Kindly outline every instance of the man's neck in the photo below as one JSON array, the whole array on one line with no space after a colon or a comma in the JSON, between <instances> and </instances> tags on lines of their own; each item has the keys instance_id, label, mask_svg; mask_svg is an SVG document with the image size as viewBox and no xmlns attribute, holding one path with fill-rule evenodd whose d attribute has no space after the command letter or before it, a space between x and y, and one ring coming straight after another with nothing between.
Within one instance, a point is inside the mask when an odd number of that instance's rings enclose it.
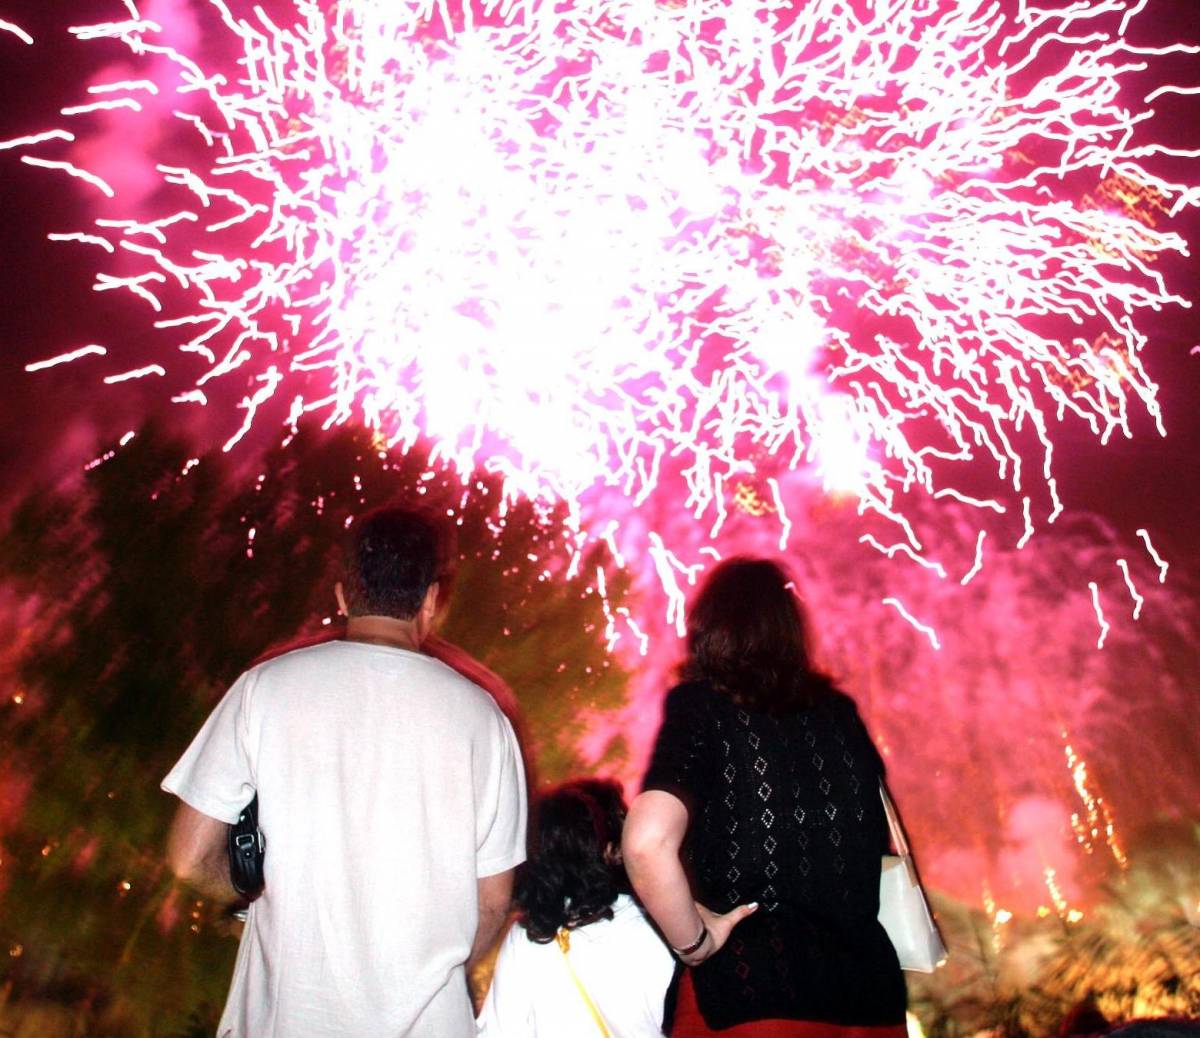
<instances>
[{"instance_id":1,"label":"man's neck","mask_svg":"<svg viewBox=\"0 0 1200 1038\"><path fill-rule=\"evenodd\" d=\"M418 652L420 648L421 639L416 622L412 620L402 620L385 616L367 615L349 617L346 626L346 640L381 645Z\"/></svg>"}]
</instances>

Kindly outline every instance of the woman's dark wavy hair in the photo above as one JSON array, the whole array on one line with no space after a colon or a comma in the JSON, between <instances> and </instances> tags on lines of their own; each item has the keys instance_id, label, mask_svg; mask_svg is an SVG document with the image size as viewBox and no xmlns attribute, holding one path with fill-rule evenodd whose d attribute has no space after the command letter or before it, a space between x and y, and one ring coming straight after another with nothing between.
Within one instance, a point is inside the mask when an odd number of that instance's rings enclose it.
<instances>
[{"instance_id":1,"label":"woman's dark wavy hair","mask_svg":"<svg viewBox=\"0 0 1200 1038\"><path fill-rule=\"evenodd\" d=\"M561 928L573 929L613 916L612 905L618 895L631 889L618 853L626 808L619 785L611 780L586 779L566 783L542 795L534 809L533 838L530 857L518 872L514 896L522 912L522 923L531 941L548 944Z\"/></svg>"},{"instance_id":2,"label":"woman's dark wavy hair","mask_svg":"<svg viewBox=\"0 0 1200 1038\"><path fill-rule=\"evenodd\" d=\"M810 658L807 621L789 575L779 563L764 559L737 557L723 561L709 574L689 610L687 620L687 658L682 670L685 680L703 680L747 709L781 716L810 705L833 688L830 677L815 669Z\"/></svg>"}]
</instances>

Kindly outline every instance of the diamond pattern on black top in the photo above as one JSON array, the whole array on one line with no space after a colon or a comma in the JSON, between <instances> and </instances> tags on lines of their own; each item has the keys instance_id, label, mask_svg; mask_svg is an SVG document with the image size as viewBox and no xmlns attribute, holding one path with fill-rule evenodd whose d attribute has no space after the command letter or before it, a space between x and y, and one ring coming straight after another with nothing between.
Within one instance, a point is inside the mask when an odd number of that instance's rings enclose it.
<instances>
[{"instance_id":1,"label":"diamond pattern on black top","mask_svg":"<svg viewBox=\"0 0 1200 1038\"><path fill-rule=\"evenodd\" d=\"M802 1019L863 1026L900 1023L904 1020L905 990L895 953L877 920L880 855L886 851L887 827L877 790L883 766L851 700L839 692L792 716L779 718L748 712L703 684L684 684L671 691L644 788L666 789L689 807L689 830L685 853L696 898L718 912L755 900L760 910L743 922L723 949L693 972L697 1002L710 1027L725 1027L755 1019Z\"/></svg>"}]
</instances>

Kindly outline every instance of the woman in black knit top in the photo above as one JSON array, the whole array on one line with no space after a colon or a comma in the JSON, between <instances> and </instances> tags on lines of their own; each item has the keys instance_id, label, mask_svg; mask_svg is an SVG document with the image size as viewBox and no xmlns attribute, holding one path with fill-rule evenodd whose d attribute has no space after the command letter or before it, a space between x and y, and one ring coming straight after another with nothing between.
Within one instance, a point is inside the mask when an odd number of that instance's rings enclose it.
<instances>
[{"instance_id":1,"label":"woman in black knit top","mask_svg":"<svg viewBox=\"0 0 1200 1038\"><path fill-rule=\"evenodd\" d=\"M713 570L689 612L685 681L670 692L644 788L631 807L624 834L625 862L637 895L688 969L680 985L673 1035L847 1037L904 1038L906 990L894 949L877 919L881 856L887 850L888 829L879 794L883 765L852 701L810 666L803 616L787 575L774 562L732 558Z\"/></svg>"}]
</instances>

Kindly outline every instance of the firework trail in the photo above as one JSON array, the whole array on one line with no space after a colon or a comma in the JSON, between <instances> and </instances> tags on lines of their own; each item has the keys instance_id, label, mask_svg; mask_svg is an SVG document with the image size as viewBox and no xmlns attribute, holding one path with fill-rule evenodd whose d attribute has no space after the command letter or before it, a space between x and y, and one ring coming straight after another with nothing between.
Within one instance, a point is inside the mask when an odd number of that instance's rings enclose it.
<instances>
[{"instance_id":1,"label":"firework trail","mask_svg":"<svg viewBox=\"0 0 1200 1038\"><path fill-rule=\"evenodd\" d=\"M1000 834L1053 828L1038 793L1075 800L1080 834L1111 825L1079 765L1104 750L1087 708L1122 709L1098 691L1133 657L1122 602L1164 624L1173 604L1145 563L1167 570L1144 530L1146 557L1129 555L1107 535L1031 543L1035 529L1063 513L1054 472L1056 429L1074 424L1104 443L1146 415L1163 431L1156 386L1143 365L1148 313L1186 304L1155 264L1188 248L1169 223L1200 194L1158 172L1163 160L1198 156L1153 143L1153 107L1196 88L1160 85L1144 103L1130 84L1157 58L1198 48L1140 48L1128 40L1141 0L1059 3L908 0L723 3L712 0L451 3L281 2L264 7L159 0L116 8L112 22L73 28L77 40L124 43L130 57L91 84L59 124L0 144L94 198L96 220L51 236L101 261L96 290L129 294L163 336L153 357L88 345L29 365L111 364L103 380L160 379L181 405L229 408L228 448L263 425L360 421L376 430L380 446L432 442L437 459L468 477L477 465L502 476L508 495L569 504L573 567L602 540L646 597L637 612L610 610L609 638L643 654L628 718L634 757L644 750L688 591L711 560L740 551L787 552L796 562L833 660L883 737L918 761L940 754L945 780L897 768L899 785L935 792L914 824L926 833L963 832L992 864L989 890L1006 891ZM892 694L885 712L870 705L882 685L930 690L959 727L928 751L929 705ZM1026 748L1015 733L1039 711L1047 718L1026 788L990 789ZM1052 856L1010 870L1057 877L1055 902L1074 896L1072 861ZM967 825L981 790L996 794L1005 816ZM1052 702L1046 675L1069 676L1070 702ZM863 661L863 628L880 634Z\"/></svg>"},{"instance_id":2,"label":"firework trail","mask_svg":"<svg viewBox=\"0 0 1200 1038\"><path fill-rule=\"evenodd\" d=\"M883 746L934 886L986 904L995 921L1043 903L1070 914L1105 868L1121 864L1124 830L1138 812L1195 801L1194 745L1171 719L1190 709L1168 647L1195 635L1147 529L1134 550L1068 514L1052 539L1032 535L1062 513L1054 471L1057 428L1076 425L1100 440L1129 435L1139 413L1162 428L1155 386L1144 367L1147 313L1185 304L1155 264L1188 248L1170 224L1200 193L1159 173L1162 158L1195 157L1154 143L1153 107L1196 89L1183 83L1136 95L1138 72L1167 53L1129 43L1142 3L779 0L452 4L150 0L114 6L113 22L73 28L80 45L123 43L129 55L86 86L56 124L0 143L5 161L33 162L95 203L90 226L55 228L51 238L97 259L97 291L128 294L162 336L152 355L70 342L29 371L86 363L103 383L158 382L183 406L229 409L227 445L278 422L363 422L398 449L422 439L466 479L477 465L501 476L510 495L569 504L574 567L599 540L633 576L643 601L607 611L609 641L642 654L628 712L588 731L596 755L620 729L636 762L647 748L687 593L713 559L741 551L789 554L820 631L824 659L857 698ZM0 22L0 46L29 47L25 30ZM1140 767L1120 768L1136 744Z\"/></svg>"},{"instance_id":3,"label":"firework trail","mask_svg":"<svg viewBox=\"0 0 1200 1038\"><path fill-rule=\"evenodd\" d=\"M885 755L891 783L922 852L922 870L934 889L988 908L993 919L1045 909L1068 919L1092 906L1098 887L1126 866L1126 847L1146 820L1196 802L1200 781L1190 717L1191 669L1200 622L1191 588L1157 582L1157 565L1148 554L1112 564L1122 539L1097 517L1064 516L1052 537L1038 537L1025 548L990 545L987 567L964 586L954 577L970 571L976 563L976 509L926 502L913 512L936 509L947 536L958 544L943 573L904 553L857 552L844 534L849 506L810 512L792 534L789 560L815 630L820 662L854 697ZM656 652L636 663L633 698L625 715L596 720L583 747L595 759L613 736L622 733L639 761L654 737L662 689L671 685L678 657L662 650L670 644L665 619L651 616ZM1108 615L1104 650L1096 652L1097 628L1091 585L1104 602L1130 602L1129 587L1140 588L1143 615L1136 623L1130 609ZM763 548L761 517L738 512L729 518L725 537L736 546ZM661 515L665 540L682 535L689 517ZM922 627L895 620L899 607L889 591L902 584L901 605ZM927 631L941 634L936 651Z\"/></svg>"},{"instance_id":4,"label":"firework trail","mask_svg":"<svg viewBox=\"0 0 1200 1038\"><path fill-rule=\"evenodd\" d=\"M258 417L368 422L392 445L427 437L464 474L479 461L503 475L510 494L571 503L585 538L617 517L624 552L670 583L702 562L697 546L717 539L729 508L761 506L778 520L815 488L851 494L872 535L925 555L938 532L913 526L915 497L958 498L986 512L1052 520L1060 513L1050 426L1063 418L1084 424L1101 440L1128 434L1131 407L1161 423L1155 387L1142 365L1144 311L1184 303L1152 265L1186 243L1159 223L1197 200L1195 190L1156 175L1153 158L1171 150L1141 139L1153 111L1128 108L1120 85L1160 53L1125 42L1141 3L1003 5L982 2L640 3L284 3L242 12L215 0L185 18L176 2L126 2L111 22L72 28L79 41L121 41L131 58L64 111L64 125L8 143L32 161L116 198L90 228L57 236L114 254L96 290L131 292L183 355L133 365L127 378L172 368L182 404L242 397L231 446ZM661 544L625 535L627 513L654 495L667 496L696 520L685 540ZM116 155L71 139L102 118Z\"/></svg>"},{"instance_id":5,"label":"firework trail","mask_svg":"<svg viewBox=\"0 0 1200 1038\"><path fill-rule=\"evenodd\" d=\"M903 560L862 562L840 542L839 520L834 514L808 526L800 537L795 570L820 634L823 661L856 698L883 750L892 782L925 854L923 867L932 886L978 905L984 888L991 889L993 918L1006 911L1030 914L1041 905L1065 917L1090 907L1098 885L1126 867L1128 846L1145 822L1196 802L1200 781L1190 726L1191 664L1200 620L1190 588L1159 585L1150 557L1128 559L1124 569L1111 563L1121 539L1097 518L1064 517L1054 537L1039 538L1025 549L993 549L986 572L963 587L909 561L905 564L905 607L936 629L953 633L935 653L905 624L890 623L880 597ZM1146 613L1136 624L1130 614L1112 615L1103 651L1095 652L1096 624L1089 590L1063 595L1072 573L1088 575L1105 601L1129 601L1126 579L1142 588ZM962 545L957 563L970 565L975 517L966 505L940 520L953 523ZM1179 758L1190 762L1180 770L1161 763ZM1048 868L1056 878L1053 892L1044 880Z\"/></svg>"}]
</instances>

